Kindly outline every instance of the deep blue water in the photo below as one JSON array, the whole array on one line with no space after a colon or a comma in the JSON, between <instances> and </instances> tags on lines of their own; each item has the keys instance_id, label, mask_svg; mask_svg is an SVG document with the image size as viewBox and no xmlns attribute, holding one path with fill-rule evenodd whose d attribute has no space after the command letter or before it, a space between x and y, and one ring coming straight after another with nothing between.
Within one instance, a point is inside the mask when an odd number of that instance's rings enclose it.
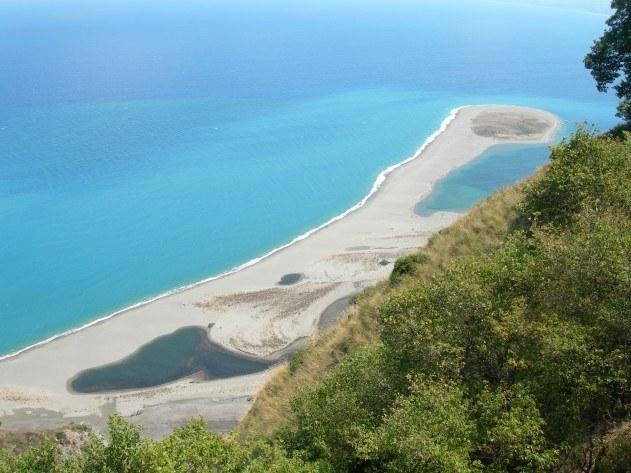
<instances>
[{"instance_id":1,"label":"deep blue water","mask_svg":"<svg viewBox=\"0 0 631 473\"><path fill-rule=\"evenodd\" d=\"M586 120L604 129L615 123L615 99L597 93L581 59L604 26L605 16L584 11L477 0L290 1L286 0L151 0L4 0L0 7L0 353L6 353L173 288L217 274L267 252L350 207L367 193L380 170L412 154L455 106L477 103L507 103L537 106L559 114L569 125Z\"/></svg>"}]
</instances>

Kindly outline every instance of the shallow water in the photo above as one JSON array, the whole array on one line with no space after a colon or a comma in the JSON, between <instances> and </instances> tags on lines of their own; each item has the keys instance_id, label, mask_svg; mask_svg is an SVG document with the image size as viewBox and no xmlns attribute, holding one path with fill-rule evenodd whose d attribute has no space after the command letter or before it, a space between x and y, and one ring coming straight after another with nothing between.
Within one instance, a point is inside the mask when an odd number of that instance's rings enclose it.
<instances>
[{"instance_id":1,"label":"shallow water","mask_svg":"<svg viewBox=\"0 0 631 473\"><path fill-rule=\"evenodd\" d=\"M502 188L513 183L523 177L531 175L536 169L548 162L550 150L548 146L508 145L496 145L475 160L454 171L438 182L428 197L419 202L415 208L416 213L421 216L427 216L438 211L465 212L491 194Z\"/></svg>"},{"instance_id":2,"label":"shallow water","mask_svg":"<svg viewBox=\"0 0 631 473\"><path fill-rule=\"evenodd\" d=\"M476 103L506 103L537 106L559 114L572 130L574 123L587 120L604 129L614 123L615 99L597 93L581 59L603 28L605 17L579 11L534 7L479 0L304 2L237 0L233 1L99 0L5 0L0 5L0 351L6 353L166 291L226 271L279 246L351 207L369 191L379 171L413 154L455 106Z\"/></svg>"},{"instance_id":3,"label":"shallow water","mask_svg":"<svg viewBox=\"0 0 631 473\"><path fill-rule=\"evenodd\" d=\"M193 375L206 380L220 379L255 373L268 368L271 362L239 355L229 352L210 342L205 329L198 327L184 327L170 334L156 338L139 349L127 358L102 367L96 367L77 374L69 383L69 389L79 393L93 393L153 387Z\"/></svg>"},{"instance_id":4,"label":"shallow water","mask_svg":"<svg viewBox=\"0 0 631 473\"><path fill-rule=\"evenodd\" d=\"M295 284L299 282L305 276L301 273L289 273L282 276L277 284L282 286L286 286Z\"/></svg>"}]
</instances>

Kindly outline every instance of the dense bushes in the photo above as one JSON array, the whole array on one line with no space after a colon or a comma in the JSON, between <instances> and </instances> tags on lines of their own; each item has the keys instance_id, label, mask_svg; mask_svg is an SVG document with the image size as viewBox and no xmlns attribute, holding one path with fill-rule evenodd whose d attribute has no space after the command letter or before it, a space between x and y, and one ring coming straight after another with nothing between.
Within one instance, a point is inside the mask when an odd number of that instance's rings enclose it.
<instances>
[{"instance_id":1,"label":"dense bushes","mask_svg":"<svg viewBox=\"0 0 631 473\"><path fill-rule=\"evenodd\" d=\"M137 428L116 417L111 418L109 443L94 437L81 454L64 457L56 445L49 442L20 456L0 453L0 472L29 471L147 472L456 472L631 471L631 437L627 423L631 416L631 142L599 138L581 129L571 139L555 147L549 169L527 185L517 218L502 225L514 229L494 251L463 253L439 264L433 273L427 273L429 253L399 261L392 282L375 311L380 327L378 342L351 355L316 384L305 386L292 402L292 418L270 439L247 444L207 433L201 421L195 421L159 442L142 439Z\"/></svg>"},{"instance_id":2,"label":"dense bushes","mask_svg":"<svg viewBox=\"0 0 631 473\"><path fill-rule=\"evenodd\" d=\"M630 159L631 145L628 138L624 141L596 138L584 129L579 129L570 140L562 143L553 148L551 156L551 165L543 177L529 184L521 209L524 216L533 225L540 226L548 224L567 225L590 209L595 212L606 212L615 211L627 217L631 215L631 186L629 181L631 169Z\"/></svg>"},{"instance_id":3,"label":"dense bushes","mask_svg":"<svg viewBox=\"0 0 631 473\"><path fill-rule=\"evenodd\" d=\"M631 415L631 143L595 137L581 129L570 140L555 147L548 171L527 186L516 228L499 251L482 258L458 258L428 281L409 284L387 299L378 310L382 327L380 347L351 358L318 385L305 391L294 403L297 419L293 431L283 437L303 441L288 446L315 459L325 459L338 471L548 471L575 449L600 444L596 441ZM412 259L406 259L404 274L413 274ZM599 456L596 447L589 458Z\"/></svg>"},{"instance_id":4,"label":"dense bushes","mask_svg":"<svg viewBox=\"0 0 631 473\"><path fill-rule=\"evenodd\" d=\"M279 447L263 442L241 445L223 439L219 436L207 431L201 419L191 421L187 426L177 429L165 439L159 442L142 438L138 427L125 421L120 416L112 416L109 421L109 442L105 443L100 437L92 436L82 452L63 456L57 444L47 441L39 448L30 450L20 456L11 455L6 452L0 453L0 473L7 473L75 473L176 473L209 472L274 473L299 472L309 473L323 470L315 463L307 464L298 458L289 458Z\"/></svg>"}]
</instances>

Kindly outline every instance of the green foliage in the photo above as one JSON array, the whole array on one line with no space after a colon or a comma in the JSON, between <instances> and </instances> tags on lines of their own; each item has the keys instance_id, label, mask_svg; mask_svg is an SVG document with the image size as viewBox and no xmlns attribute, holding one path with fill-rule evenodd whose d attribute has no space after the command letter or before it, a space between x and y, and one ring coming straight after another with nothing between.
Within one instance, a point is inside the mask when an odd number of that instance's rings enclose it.
<instances>
[{"instance_id":1,"label":"green foliage","mask_svg":"<svg viewBox=\"0 0 631 473\"><path fill-rule=\"evenodd\" d=\"M177 429L161 442L145 442L137 456L143 471L147 471L183 473L192 471L197 472L209 472L220 471L228 473L243 471L247 459L242 451L234 445L225 441L221 437L206 430L204 423L201 419L191 421L188 425Z\"/></svg>"},{"instance_id":2,"label":"green foliage","mask_svg":"<svg viewBox=\"0 0 631 473\"><path fill-rule=\"evenodd\" d=\"M419 284L389 298L380 308L379 312L383 328L381 337L390 360L400 373L417 372L427 375L455 380L459 378L462 367L464 354L461 344L451 343L461 338L462 332L457 321L446 311L440 309L449 304L449 300L443 300L438 293L438 284L428 285Z\"/></svg>"},{"instance_id":3,"label":"green foliage","mask_svg":"<svg viewBox=\"0 0 631 473\"><path fill-rule=\"evenodd\" d=\"M628 0L612 0L611 5L614 13L607 21L608 27L600 39L595 42L590 52L585 59L585 65L591 72L596 81L598 90L605 92L612 84L621 101L618 109L619 115L627 120L631 120L631 5Z\"/></svg>"},{"instance_id":4,"label":"green foliage","mask_svg":"<svg viewBox=\"0 0 631 473\"><path fill-rule=\"evenodd\" d=\"M421 379L416 379L411 383L409 395L398 397L395 401L392 410L383 418L380 426L359 439L358 456L368 462L364 471L400 473L465 473L478 470L469 457L473 447L474 424L469 417L469 406L459 387L455 384Z\"/></svg>"},{"instance_id":5,"label":"green foliage","mask_svg":"<svg viewBox=\"0 0 631 473\"><path fill-rule=\"evenodd\" d=\"M553 148L550 167L541 179L531 182L526 188L526 195L520 208L529 226L562 225L569 225L581 211L587 208L600 212L615 208L624 216L631 217L631 163L629 157L631 150L631 141L618 141L610 139L599 139L584 129L579 129L572 137Z\"/></svg>"},{"instance_id":6,"label":"green foliage","mask_svg":"<svg viewBox=\"0 0 631 473\"><path fill-rule=\"evenodd\" d=\"M59 447L48 440L43 442L42 447L35 449L30 449L16 462L15 467L16 472L26 471L34 473L47 473L57 471L61 471L55 466L58 464L59 454Z\"/></svg>"},{"instance_id":7,"label":"green foliage","mask_svg":"<svg viewBox=\"0 0 631 473\"><path fill-rule=\"evenodd\" d=\"M311 458L323 458L342 471L357 460L357 439L367 431L377 426L381 417L396 396L395 385L388 377L386 363L380 348L369 349L349 358L313 389L308 389L294 400L292 405L296 418L295 428L285 433L285 443L295 450L303 450Z\"/></svg>"},{"instance_id":8,"label":"green foliage","mask_svg":"<svg viewBox=\"0 0 631 473\"><path fill-rule=\"evenodd\" d=\"M155 441L141 437L139 427L129 423L119 416L114 414L109 421L109 442L93 435L82 452L63 456L58 445L48 440L44 441L40 447L31 449L21 455L0 451L0 473L238 473L305 473L328 472L322 464L315 462L308 464L298 457L291 458L277 445L260 442L244 445L240 445L206 430L204 423L201 419L195 419L185 426L177 429L162 441Z\"/></svg>"},{"instance_id":9,"label":"green foliage","mask_svg":"<svg viewBox=\"0 0 631 473\"><path fill-rule=\"evenodd\" d=\"M625 122L615 126L611 129L607 131L606 136L613 139L621 140L625 139L625 134L631 132L631 122Z\"/></svg>"},{"instance_id":10,"label":"green foliage","mask_svg":"<svg viewBox=\"0 0 631 473\"><path fill-rule=\"evenodd\" d=\"M476 456L485 467L486 472L525 471L532 472L545 471L553 465L556 459L556 452L548 448L543 429L544 421L539 412L536 401L523 386L515 385L509 388L498 388L494 390L484 390L477 399L475 407L478 433Z\"/></svg>"},{"instance_id":11,"label":"green foliage","mask_svg":"<svg viewBox=\"0 0 631 473\"><path fill-rule=\"evenodd\" d=\"M550 471L563 453L578 446L596 444L603 433L631 415L631 142L599 138L581 128L572 138L556 147L547 173L527 185L518 225L499 250L481 257L455 259L431 277L406 285L385 299L378 310L382 345L377 351L355 357L314 388L299 396L294 405L298 423L292 437L303 439L289 447L308 451L310 458L326 458L340 471L456 471L515 472ZM372 392L363 384L385 379L394 389ZM367 399L379 399L376 409ZM402 267L411 267L409 260Z\"/></svg>"},{"instance_id":12,"label":"green foliage","mask_svg":"<svg viewBox=\"0 0 631 473\"><path fill-rule=\"evenodd\" d=\"M301 366L304 361L305 356L306 352L305 350L297 350L293 355L289 364L289 373L292 374L297 370L299 366Z\"/></svg>"},{"instance_id":13,"label":"green foliage","mask_svg":"<svg viewBox=\"0 0 631 473\"><path fill-rule=\"evenodd\" d=\"M18 471L16 464L16 456L3 449L0 449L0 473L12 473Z\"/></svg>"},{"instance_id":14,"label":"green foliage","mask_svg":"<svg viewBox=\"0 0 631 473\"><path fill-rule=\"evenodd\" d=\"M390 278L391 284L396 284L400 282L402 278L408 275L413 275L417 267L427 261L427 256L421 253L416 253L398 259L395 263Z\"/></svg>"},{"instance_id":15,"label":"green foliage","mask_svg":"<svg viewBox=\"0 0 631 473\"><path fill-rule=\"evenodd\" d=\"M38 448L31 448L21 455L12 454L5 451L0 451L0 473L78 473L88 471L83 468L84 465L81 456L72 456L68 458L63 458L59 446L50 440L46 438Z\"/></svg>"},{"instance_id":16,"label":"green foliage","mask_svg":"<svg viewBox=\"0 0 631 473\"><path fill-rule=\"evenodd\" d=\"M105 470L114 471L124 473L130 473L142 470L139 464L139 453L144 443L140 435L140 427L126 422L123 418L118 415L113 415L109 420L108 424L110 437L110 442L102 451L103 466Z\"/></svg>"}]
</instances>

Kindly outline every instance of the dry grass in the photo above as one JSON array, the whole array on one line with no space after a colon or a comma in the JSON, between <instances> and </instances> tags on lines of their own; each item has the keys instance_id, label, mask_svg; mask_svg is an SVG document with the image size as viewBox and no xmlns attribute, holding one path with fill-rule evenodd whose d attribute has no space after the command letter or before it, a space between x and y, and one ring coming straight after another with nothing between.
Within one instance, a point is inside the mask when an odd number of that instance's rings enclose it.
<instances>
[{"instance_id":1,"label":"dry grass","mask_svg":"<svg viewBox=\"0 0 631 473\"><path fill-rule=\"evenodd\" d=\"M430 276L456 258L463 257L474 257L478 255L487 254L501 245L508 233L513 229L517 216L516 208L523 195L521 185L504 189L493 195L481 203L450 226L440 231L432 237L425 248L417 252L425 257L426 262L417 266L413 279L423 279Z\"/></svg>"},{"instance_id":2,"label":"dry grass","mask_svg":"<svg viewBox=\"0 0 631 473\"><path fill-rule=\"evenodd\" d=\"M366 291L360 295L344 320L338 324L321 333L307 349L294 355L294 359L279 370L258 395L254 404L244 419L237 428L235 434L242 438L252 438L270 435L291 418L290 401L294 394L303 386L307 386L321 378L350 353L360 347L375 343L378 338L378 326L374 310L378 305L383 293L387 292L386 283L382 283L372 290Z\"/></svg>"},{"instance_id":3,"label":"dry grass","mask_svg":"<svg viewBox=\"0 0 631 473\"><path fill-rule=\"evenodd\" d=\"M244 439L270 436L280 427L292 420L290 401L297 392L322 378L346 356L364 346L378 342L379 328L377 309L383 300L394 291L403 289L413 282L426 279L454 258L472 256L488 253L499 246L511 229L517 217L516 207L522 196L521 185L502 190L483 202L449 227L437 233L419 253L424 256L423 263L417 265L414 273L401 279L394 288L387 280L365 291L360 295L344 320L318 336L309 348L297 354L292 362L280 369L259 394L252 408L234 432L235 436Z\"/></svg>"}]
</instances>

